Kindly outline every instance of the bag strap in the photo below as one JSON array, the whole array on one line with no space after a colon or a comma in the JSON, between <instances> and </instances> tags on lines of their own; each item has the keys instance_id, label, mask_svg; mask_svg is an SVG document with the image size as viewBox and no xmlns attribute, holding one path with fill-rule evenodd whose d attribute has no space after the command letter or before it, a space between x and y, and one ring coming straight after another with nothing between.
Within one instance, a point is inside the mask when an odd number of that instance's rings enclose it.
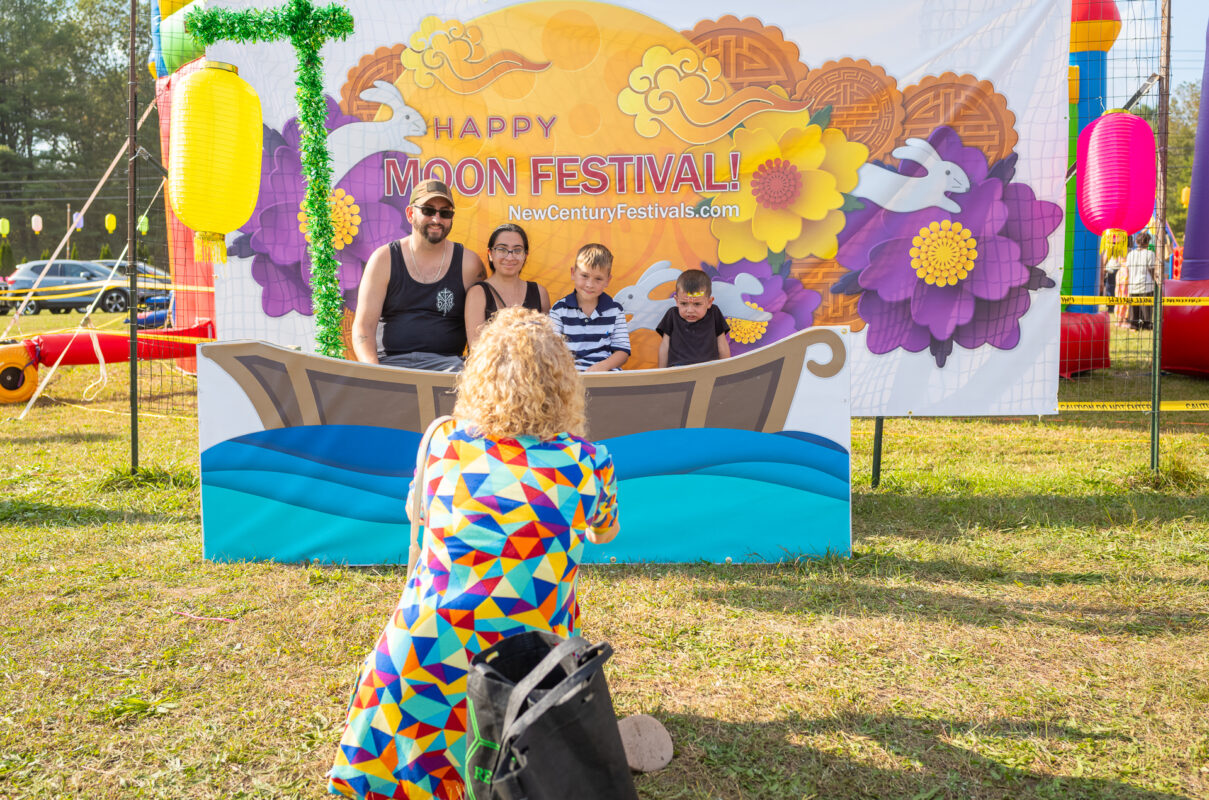
<instances>
[{"instance_id":1,"label":"bag strap","mask_svg":"<svg viewBox=\"0 0 1209 800\"><path fill-rule=\"evenodd\" d=\"M449 415L444 415L432 420L421 439L416 456L416 475L411 498L411 503L408 510L411 526L408 554L407 582L411 579L419 559L423 539L422 531L427 522L426 507L424 500L426 489L425 477L427 457L433 435L443 425L454 418Z\"/></svg>"},{"instance_id":2,"label":"bag strap","mask_svg":"<svg viewBox=\"0 0 1209 800\"><path fill-rule=\"evenodd\" d=\"M591 656L557 686L546 694L512 723L506 717L501 736L501 744L519 739L539 717L589 681L594 674L602 668L605 661L613 655L613 648L606 642L601 642L590 650ZM501 746L501 754L506 750Z\"/></svg>"},{"instance_id":3,"label":"bag strap","mask_svg":"<svg viewBox=\"0 0 1209 800\"><path fill-rule=\"evenodd\" d=\"M581 637L575 636L562 641L555 647L521 680L512 689L501 730L506 732L518 716L522 706L532 692L560 663L564 659L578 650L582 650L589 646L589 642Z\"/></svg>"}]
</instances>

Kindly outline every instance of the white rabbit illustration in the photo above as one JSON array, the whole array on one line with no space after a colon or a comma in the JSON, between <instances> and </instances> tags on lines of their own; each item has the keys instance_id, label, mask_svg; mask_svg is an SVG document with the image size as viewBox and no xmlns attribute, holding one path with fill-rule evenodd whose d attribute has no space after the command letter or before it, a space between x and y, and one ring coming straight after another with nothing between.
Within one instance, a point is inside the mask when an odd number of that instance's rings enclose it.
<instances>
[{"instance_id":1,"label":"white rabbit illustration","mask_svg":"<svg viewBox=\"0 0 1209 800\"><path fill-rule=\"evenodd\" d=\"M732 283L713 281L712 290L715 302L725 318L753 321L769 321L773 315L769 312L755 309L744 302L743 295L758 295L764 293L764 287L760 280L749 273L744 272L736 275Z\"/></svg>"},{"instance_id":2,"label":"white rabbit illustration","mask_svg":"<svg viewBox=\"0 0 1209 800\"><path fill-rule=\"evenodd\" d=\"M618 291L614 298L622 307L627 316L631 317L628 323L629 330L649 329L654 331L667 309L674 305L674 300L670 297L655 299L650 297L650 293L659 286L677 279L681 271L671 267L670 261L664 260L651 265L639 278L636 284L624 288Z\"/></svg>"},{"instance_id":3,"label":"white rabbit illustration","mask_svg":"<svg viewBox=\"0 0 1209 800\"><path fill-rule=\"evenodd\" d=\"M896 212L912 212L935 206L954 213L962 211L960 205L945 193L964 193L970 190L970 180L962 168L955 163L943 160L929 142L916 138L909 138L904 145L891 152L894 157L916 162L927 171L923 176L903 175L889 168L867 162L858 169L858 184L851 194L871 201L885 209Z\"/></svg>"},{"instance_id":4,"label":"white rabbit illustration","mask_svg":"<svg viewBox=\"0 0 1209 800\"><path fill-rule=\"evenodd\" d=\"M393 109L390 120L351 123L336 129L328 135L328 147L332 160L332 173L331 182L333 186L358 163L368 156L379 152L391 150L417 155L421 152L420 146L404 138L424 135L427 130L423 116L416 110L407 105L397 87L387 81L377 80L373 86L362 91L359 96L363 101L383 103Z\"/></svg>"},{"instance_id":5,"label":"white rabbit illustration","mask_svg":"<svg viewBox=\"0 0 1209 800\"><path fill-rule=\"evenodd\" d=\"M676 304L672 297L656 299L650 296L651 292L660 286L679 277L681 271L671 267L670 261L660 261L650 266L639 278L636 284L620 289L614 298L631 318L627 327L632 331L643 329L654 330L667 310ZM715 302L724 316L728 318L756 321L766 321L772 318L771 313L752 308L743 301L743 294L758 295L765 289L757 278L748 273L739 273L732 284L713 280L712 291Z\"/></svg>"}]
</instances>

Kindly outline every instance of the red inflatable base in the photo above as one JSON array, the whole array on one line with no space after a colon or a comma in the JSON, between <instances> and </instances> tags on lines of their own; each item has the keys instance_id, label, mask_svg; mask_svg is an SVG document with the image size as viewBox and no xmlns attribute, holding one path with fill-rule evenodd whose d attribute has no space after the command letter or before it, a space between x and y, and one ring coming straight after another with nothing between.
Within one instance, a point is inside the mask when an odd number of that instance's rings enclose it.
<instances>
[{"instance_id":1,"label":"red inflatable base","mask_svg":"<svg viewBox=\"0 0 1209 800\"><path fill-rule=\"evenodd\" d=\"M25 343L32 361L48 366L58 362L62 365L96 364L101 360L108 362L128 362L130 355L130 339L125 331L96 330L68 333L50 334L34 337ZM196 342L214 339L214 323L207 318L188 328L159 330L140 333L136 341L137 356L140 360L177 358L195 355Z\"/></svg>"},{"instance_id":2,"label":"red inflatable base","mask_svg":"<svg viewBox=\"0 0 1209 800\"><path fill-rule=\"evenodd\" d=\"M1161 354L1161 368L1166 371L1202 377L1209 377L1209 306L1165 306L1163 312ZM1169 297L1209 297L1209 280L1189 281L1172 280L1164 283L1164 294Z\"/></svg>"},{"instance_id":3,"label":"red inflatable base","mask_svg":"<svg viewBox=\"0 0 1209 800\"><path fill-rule=\"evenodd\" d=\"M1108 313L1086 313L1062 312L1061 317L1060 360L1059 373L1062 378L1069 378L1073 375L1096 369L1108 368L1110 364L1110 322Z\"/></svg>"}]
</instances>

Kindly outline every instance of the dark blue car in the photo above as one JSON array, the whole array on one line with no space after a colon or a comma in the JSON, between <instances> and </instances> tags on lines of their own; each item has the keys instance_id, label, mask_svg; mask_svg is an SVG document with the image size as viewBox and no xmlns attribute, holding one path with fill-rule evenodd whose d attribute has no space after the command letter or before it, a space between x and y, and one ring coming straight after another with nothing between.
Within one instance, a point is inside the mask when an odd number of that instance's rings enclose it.
<instances>
[{"instance_id":1,"label":"dark blue car","mask_svg":"<svg viewBox=\"0 0 1209 800\"><path fill-rule=\"evenodd\" d=\"M23 313L38 314L44 307L54 313L66 313L73 309L85 311L99 295L98 310L114 313L125 312L131 306L127 278L119 272L110 279L110 270L92 262L69 260L57 260L46 267L48 261L29 261L19 265L13 273L2 280L7 282L7 287L0 282L0 315L18 308L27 295L30 299ZM45 268L45 274L31 297L28 291ZM156 293L150 287L146 294ZM140 298L145 295L140 287Z\"/></svg>"}]
</instances>

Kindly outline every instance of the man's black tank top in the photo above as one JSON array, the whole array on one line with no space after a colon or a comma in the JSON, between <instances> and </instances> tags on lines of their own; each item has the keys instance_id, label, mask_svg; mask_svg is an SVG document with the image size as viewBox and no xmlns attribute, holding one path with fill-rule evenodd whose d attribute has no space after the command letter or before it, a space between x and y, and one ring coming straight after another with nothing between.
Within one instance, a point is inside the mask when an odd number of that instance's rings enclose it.
<instances>
[{"instance_id":1,"label":"man's black tank top","mask_svg":"<svg viewBox=\"0 0 1209 800\"><path fill-rule=\"evenodd\" d=\"M471 286L482 286L485 297L485 308L484 319L488 320L497 310L505 305L502 296L486 281L481 281ZM540 293L537 282L530 281L526 283L526 292L520 307L540 312L542 310Z\"/></svg>"},{"instance_id":2,"label":"man's black tank top","mask_svg":"<svg viewBox=\"0 0 1209 800\"><path fill-rule=\"evenodd\" d=\"M463 245L454 243L450 266L439 281L429 284L417 282L407 270L400 241L396 240L389 245L391 271L382 311L383 328L383 348L387 356L416 352L461 356L466 346L464 314L465 291L462 271Z\"/></svg>"}]
</instances>

